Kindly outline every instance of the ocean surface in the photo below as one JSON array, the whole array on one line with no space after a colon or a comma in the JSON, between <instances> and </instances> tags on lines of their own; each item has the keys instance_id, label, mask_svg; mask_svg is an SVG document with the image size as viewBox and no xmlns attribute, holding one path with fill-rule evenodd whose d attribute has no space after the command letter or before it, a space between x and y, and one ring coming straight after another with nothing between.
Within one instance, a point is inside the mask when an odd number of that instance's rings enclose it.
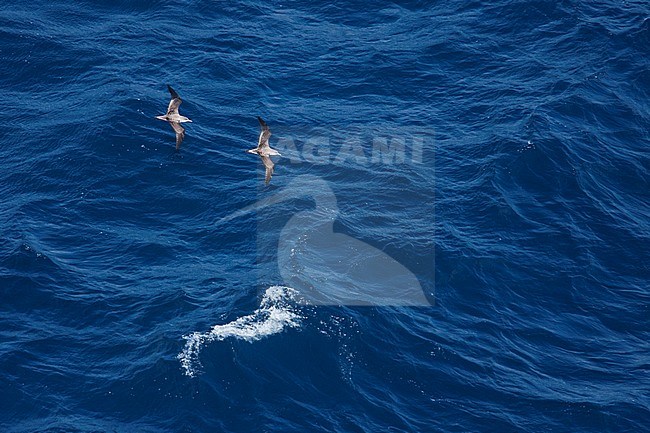
<instances>
[{"instance_id":1,"label":"ocean surface","mask_svg":"<svg viewBox=\"0 0 650 433\"><path fill-rule=\"evenodd\" d=\"M0 365L0 432L604 432L650 431L650 4L645 0L389 2L259 1L13 1L0 5ZM171 126L154 118L167 110L169 83L184 99L179 112L193 120L177 153ZM263 161L245 151L257 145L260 115L271 128L270 146L280 151L271 183L265 187Z\"/></svg>"}]
</instances>

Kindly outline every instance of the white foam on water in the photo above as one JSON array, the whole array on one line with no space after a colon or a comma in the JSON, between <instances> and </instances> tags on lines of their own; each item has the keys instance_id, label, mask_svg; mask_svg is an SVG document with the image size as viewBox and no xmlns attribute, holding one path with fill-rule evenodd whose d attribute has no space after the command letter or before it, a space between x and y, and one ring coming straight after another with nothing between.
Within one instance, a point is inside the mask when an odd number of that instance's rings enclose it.
<instances>
[{"instance_id":1,"label":"white foam on water","mask_svg":"<svg viewBox=\"0 0 650 433\"><path fill-rule=\"evenodd\" d=\"M299 326L303 317L297 312L295 300L297 291L289 287L279 286L271 286L265 291L259 308L249 315L244 316L226 324L216 325L208 332L195 332L183 337L186 341L185 347L177 357L180 361L186 375L192 377L197 376L197 368L201 366L198 358L199 352L205 344L215 341L222 341L230 337L247 341L253 342L282 331L286 328L294 328Z\"/></svg>"}]
</instances>

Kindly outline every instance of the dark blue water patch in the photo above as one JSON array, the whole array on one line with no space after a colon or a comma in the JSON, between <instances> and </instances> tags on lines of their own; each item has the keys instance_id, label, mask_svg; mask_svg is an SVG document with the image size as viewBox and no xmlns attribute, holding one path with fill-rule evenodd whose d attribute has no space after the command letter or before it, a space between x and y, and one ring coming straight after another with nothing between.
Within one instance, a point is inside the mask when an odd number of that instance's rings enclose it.
<instances>
[{"instance_id":1,"label":"dark blue water patch","mask_svg":"<svg viewBox=\"0 0 650 433\"><path fill-rule=\"evenodd\" d=\"M469 1L453 4L422 2L237 4L85 1L77 3L20 3L0 9L0 75L5 121L0 152L0 369L4 392L0 399L2 431L385 431L541 431L643 431L650 420L647 404L648 206L648 6L643 2L612 3L513 1L498 6ZM296 190L303 196L218 223L243 207L289 191L305 173L318 178L333 192L338 209L332 230L388 254L413 273L436 306L416 308L268 305L267 289L284 283L278 244L286 224L299 212L322 212L315 198L324 191ZM262 162L243 151L256 145L259 114L272 127L271 145L280 149L271 186L264 187ZM156 118L169 103L168 83L182 94L181 113L193 119L180 152L175 152L173 130ZM201 343L196 377L188 377L179 357L192 333L207 335L216 327L230 337ZM405 161L372 160L373 138L406 139ZM243 336L269 325L270 311L299 314L301 323L247 342ZM331 153L325 162L305 159L305 142L316 136L329 139ZM410 158L411 137L427 135L422 164ZM302 276L353 283L320 267ZM341 153L350 137L359 140L364 158ZM338 253L306 249L303 253L326 262ZM297 163L280 146L291 138L296 144ZM252 327L237 327L237 320L251 316Z\"/></svg>"}]
</instances>

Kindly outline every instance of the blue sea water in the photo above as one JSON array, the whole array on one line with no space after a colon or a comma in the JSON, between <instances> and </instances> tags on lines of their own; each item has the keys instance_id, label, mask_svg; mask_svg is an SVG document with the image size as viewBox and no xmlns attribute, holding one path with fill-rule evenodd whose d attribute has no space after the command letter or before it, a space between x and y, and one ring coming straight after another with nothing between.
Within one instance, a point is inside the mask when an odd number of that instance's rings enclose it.
<instances>
[{"instance_id":1,"label":"blue sea water","mask_svg":"<svg viewBox=\"0 0 650 433\"><path fill-rule=\"evenodd\" d=\"M3 108L0 161L0 432L32 432L541 431L647 431L650 424L650 102L650 7L646 1L356 2L75 1L13 1L0 6L0 104ZM170 126L156 119L168 105L167 83L184 98L179 111L193 120L178 153ZM259 132L256 115L264 118L272 130L271 145L281 150L269 187L259 157L243 152L255 146ZM365 303L341 302L339 289L366 292ZM306 287L327 301L305 302ZM406 282L413 291L387 293Z\"/></svg>"}]
</instances>

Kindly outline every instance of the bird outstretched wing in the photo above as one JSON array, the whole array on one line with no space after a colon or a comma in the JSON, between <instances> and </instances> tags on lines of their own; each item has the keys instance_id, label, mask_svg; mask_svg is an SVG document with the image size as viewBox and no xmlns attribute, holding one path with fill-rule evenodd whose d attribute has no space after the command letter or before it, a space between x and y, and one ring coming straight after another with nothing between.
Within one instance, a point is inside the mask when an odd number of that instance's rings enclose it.
<instances>
[{"instance_id":1,"label":"bird outstretched wing","mask_svg":"<svg viewBox=\"0 0 650 433\"><path fill-rule=\"evenodd\" d=\"M184 138L185 134L185 129L181 126L179 122L169 122L171 126L174 130L176 134L176 150L179 150L181 144Z\"/></svg>"},{"instance_id":2,"label":"bird outstretched wing","mask_svg":"<svg viewBox=\"0 0 650 433\"><path fill-rule=\"evenodd\" d=\"M257 117L261 127L261 131L258 142L258 150L269 147L269 139L271 135L272 135L268 126L265 122L261 117Z\"/></svg>"},{"instance_id":3,"label":"bird outstretched wing","mask_svg":"<svg viewBox=\"0 0 650 433\"><path fill-rule=\"evenodd\" d=\"M267 186L270 182L273 172L274 168L274 164L270 157L268 156L261 156L263 162L266 169L265 174L265 183Z\"/></svg>"},{"instance_id":4,"label":"bird outstretched wing","mask_svg":"<svg viewBox=\"0 0 650 433\"><path fill-rule=\"evenodd\" d=\"M168 116L174 114L178 115L178 108L182 102L182 100L176 91L169 85L168 84L168 89L170 93L172 98L170 102L168 107L167 114Z\"/></svg>"}]
</instances>

